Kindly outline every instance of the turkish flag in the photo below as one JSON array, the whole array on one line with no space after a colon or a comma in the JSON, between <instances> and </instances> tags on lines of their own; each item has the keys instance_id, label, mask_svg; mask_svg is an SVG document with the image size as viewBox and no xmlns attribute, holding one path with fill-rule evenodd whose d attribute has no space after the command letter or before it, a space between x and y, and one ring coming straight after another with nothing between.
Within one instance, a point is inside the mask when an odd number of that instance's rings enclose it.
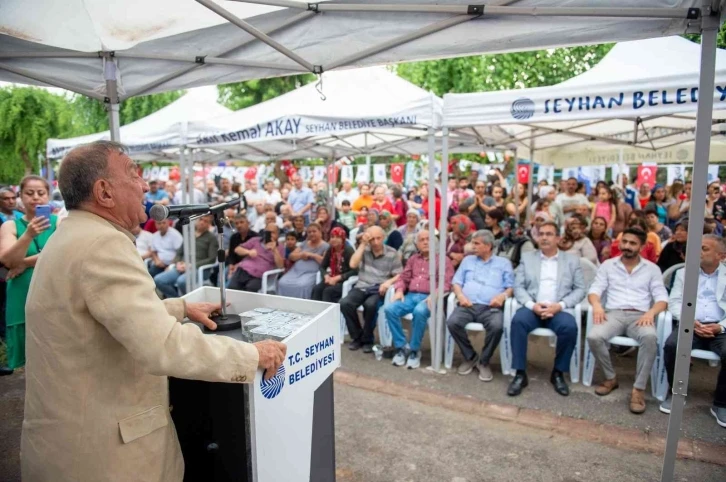
<instances>
[{"instance_id":1,"label":"turkish flag","mask_svg":"<svg viewBox=\"0 0 726 482\"><path fill-rule=\"evenodd\" d=\"M338 166L334 164L328 166L328 168L327 173L329 182L333 184L337 183L338 173Z\"/></svg>"},{"instance_id":2,"label":"turkish flag","mask_svg":"<svg viewBox=\"0 0 726 482\"><path fill-rule=\"evenodd\" d=\"M642 183L648 183L652 187L655 183L656 179L657 167L656 165L639 165L637 171L637 175L636 184L639 188Z\"/></svg>"},{"instance_id":3,"label":"turkish flag","mask_svg":"<svg viewBox=\"0 0 726 482\"><path fill-rule=\"evenodd\" d=\"M517 168L517 177L518 183L523 184L528 183L529 179L530 165L528 164L520 164Z\"/></svg>"},{"instance_id":4,"label":"turkish flag","mask_svg":"<svg viewBox=\"0 0 726 482\"><path fill-rule=\"evenodd\" d=\"M257 174L257 170L255 167L251 167L245 172L244 177L247 180L252 180L256 179Z\"/></svg>"},{"instance_id":5,"label":"turkish flag","mask_svg":"<svg viewBox=\"0 0 726 482\"><path fill-rule=\"evenodd\" d=\"M404 164L391 164L391 182L399 184L403 182L404 172Z\"/></svg>"}]
</instances>

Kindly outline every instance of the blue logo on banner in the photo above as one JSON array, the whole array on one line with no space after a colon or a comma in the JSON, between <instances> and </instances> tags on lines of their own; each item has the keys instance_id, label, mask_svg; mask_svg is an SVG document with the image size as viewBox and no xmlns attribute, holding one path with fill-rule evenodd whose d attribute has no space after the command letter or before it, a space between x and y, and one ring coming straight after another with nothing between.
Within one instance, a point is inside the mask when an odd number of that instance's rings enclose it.
<instances>
[{"instance_id":1,"label":"blue logo on banner","mask_svg":"<svg viewBox=\"0 0 726 482\"><path fill-rule=\"evenodd\" d=\"M535 102L528 98L519 98L512 103L511 110L511 114L515 119L520 120L525 120L530 118L534 115L535 111Z\"/></svg>"},{"instance_id":2,"label":"blue logo on banner","mask_svg":"<svg viewBox=\"0 0 726 482\"><path fill-rule=\"evenodd\" d=\"M278 370L276 374L270 380L261 379L260 384L262 394L265 398L270 399L274 398L279 395L284 385L285 381L285 370L284 365L281 365Z\"/></svg>"}]
</instances>

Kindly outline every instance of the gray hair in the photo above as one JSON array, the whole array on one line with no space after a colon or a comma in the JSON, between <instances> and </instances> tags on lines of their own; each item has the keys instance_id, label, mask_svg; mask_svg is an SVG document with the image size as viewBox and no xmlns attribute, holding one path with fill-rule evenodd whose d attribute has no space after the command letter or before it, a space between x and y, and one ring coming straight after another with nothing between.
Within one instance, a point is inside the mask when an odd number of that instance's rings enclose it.
<instances>
[{"instance_id":1,"label":"gray hair","mask_svg":"<svg viewBox=\"0 0 726 482\"><path fill-rule=\"evenodd\" d=\"M711 240L715 242L718 247L718 251L721 253L726 253L726 240L720 236L713 234L706 234L704 235L703 236L703 241L707 240Z\"/></svg>"},{"instance_id":2,"label":"gray hair","mask_svg":"<svg viewBox=\"0 0 726 482\"><path fill-rule=\"evenodd\" d=\"M58 177L59 187L67 210L78 209L85 202L89 201L92 194L93 186L97 180L107 175L109 155L114 152L119 153L126 153L127 149L123 144L111 141L97 141L79 146L71 150L64 158L61 164Z\"/></svg>"},{"instance_id":3,"label":"gray hair","mask_svg":"<svg viewBox=\"0 0 726 482\"><path fill-rule=\"evenodd\" d=\"M487 244L493 247L495 243L495 238L491 231L487 230L478 230L472 234L472 241L475 239L479 239L485 244Z\"/></svg>"}]
</instances>

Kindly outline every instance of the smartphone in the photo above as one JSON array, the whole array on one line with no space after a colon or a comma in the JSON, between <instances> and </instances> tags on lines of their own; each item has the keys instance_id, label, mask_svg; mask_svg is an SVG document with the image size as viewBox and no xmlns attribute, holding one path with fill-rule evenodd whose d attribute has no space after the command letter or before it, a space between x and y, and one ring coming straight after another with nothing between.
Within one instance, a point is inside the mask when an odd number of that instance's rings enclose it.
<instances>
[{"instance_id":1,"label":"smartphone","mask_svg":"<svg viewBox=\"0 0 726 482\"><path fill-rule=\"evenodd\" d=\"M35 211L35 216L38 217L44 217L50 222L51 213L52 211L50 205L37 205Z\"/></svg>"},{"instance_id":2,"label":"smartphone","mask_svg":"<svg viewBox=\"0 0 726 482\"><path fill-rule=\"evenodd\" d=\"M264 231L264 244L267 244L271 242L272 240L272 233L273 232L265 230L267 231Z\"/></svg>"}]
</instances>

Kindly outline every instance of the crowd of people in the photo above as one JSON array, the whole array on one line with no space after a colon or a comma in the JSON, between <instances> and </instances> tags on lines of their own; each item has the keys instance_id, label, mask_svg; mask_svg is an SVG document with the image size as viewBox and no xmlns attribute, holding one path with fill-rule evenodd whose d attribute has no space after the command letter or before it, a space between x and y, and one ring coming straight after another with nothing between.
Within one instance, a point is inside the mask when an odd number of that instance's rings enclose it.
<instances>
[{"instance_id":1,"label":"crowd of people","mask_svg":"<svg viewBox=\"0 0 726 482\"><path fill-rule=\"evenodd\" d=\"M508 297L515 297L520 307L512 317L511 336L514 376L508 388L509 396L518 396L527 386L527 336L534 328L548 327L557 335L557 347L550 380L556 392L566 397L570 391L565 379L577 339L577 324L571 309L587 298L595 322L586 339L605 378L594 392L604 397L619 386L610 358L608 339L624 334L638 341L637 369L629 403L633 414L645 411L645 388L657 351L655 320L667 308L678 320L682 293L682 271L673 277L674 287L664 285L661 273L685 261L691 182L676 181L671 186L602 182L590 187L571 177L553 185L541 181L530 200L526 184L510 189L505 177L495 168L483 179L475 172L449 181L446 198L442 200L438 186L433 189L434 212L430 213L429 186L425 180L413 188L384 184L359 184L343 179L330 200L326 183L307 183L297 174L286 183L245 181L245 186L220 177L190 187L191 202L216 204L239 196L244 200L238 208L227 210L222 247L227 252L225 277L229 289L259 292L266 272L282 270L275 287L277 295L339 303L350 335L349 349L373 352L378 311L382 308L393 339L392 364L416 369L421 363L421 347L431 310L430 278L438 279L438 273L430 273L429 258L437 249L429 244L429 220L449 219L445 240L444 286L435 288L455 295L457 305L445 322L464 359L457 372L464 376L477 369L479 379L485 382L495 378L489 363L503 335L503 309ZM8 189L0 190L0 260L6 268L8 303L4 310L10 369L24 365L23 306L35 260L64 215L36 218L34 207L49 203L51 188L44 179L32 176L23 180L18 194ZM726 361L726 299L723 292L726 270L720 263L726 256L722 223L726 222L726 195L717 182L708 188L701 275L694 346L709 348ZM219 245L209 216L195 223L196 266L185 266L181 228L168 221L148 221L134 230L137 250L145 260L162 299L185 295L187 274L215 261ZM178 183L150 181L146 199L147 210L155 204L181 204L182 198ZM722 367L712 411L719 424L726 427L726 373ZM479 353L471 344L465 327L473 321L483 325L487 335ZM672 379L676 330L665 344L669 383ZM586 286L581 267L584 259L598 271L592 286ZM414 318L408 338L400 321L406 314ZM343 284L355 275L357 280L346 293ZM392 299L383 305L387 290L393 289ZM213 269L205 274L214 285ZM669 411L670 397L660 408Z\"/></svg>"}]
</instances>

